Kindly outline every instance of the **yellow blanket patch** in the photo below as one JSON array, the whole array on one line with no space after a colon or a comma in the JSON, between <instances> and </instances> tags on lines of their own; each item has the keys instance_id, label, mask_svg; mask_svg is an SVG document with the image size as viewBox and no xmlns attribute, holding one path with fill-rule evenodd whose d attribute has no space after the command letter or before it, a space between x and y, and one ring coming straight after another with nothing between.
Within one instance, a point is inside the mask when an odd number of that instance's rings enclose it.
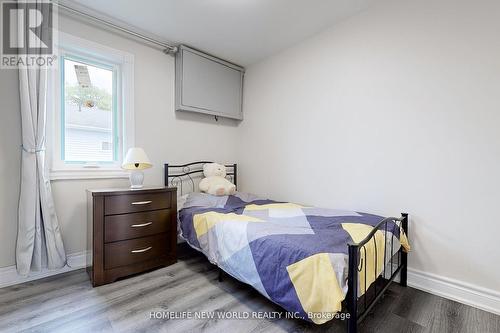
<instances>
[{"instance_id":1,"label":"yellow blanket patch","mask_svg":"<svg viewBox=\"0 0 500 333\"><path fill-rule=\"evenodd\" d=\"M402 229L400 229L400 241L401 245L406 253L410 252L411 251L411 247L410 247L408 239L406 235Z\"/></svg>"},{"instance_id":2,"label":"yellow blanket patch","mask_svg":"<svg viewBox=\"0 0 500 333\"><path fill-rule=\"evenodd\" d=\"M208 232L208 230L218 223L229 221L230 222L265 222L262 220L254 217L232 213L227 214L214 212L205 212L207 213L197 214L194 217L194 227L198 238Z\"/></svg>"},{"instance_id":3,"label":"yellow blanket patch","mask_svg":"<svg viewBox=\"0 0 500 333\"><path fill-rule=\"evenodd\" d=\"M302 206L297 204L291 203L273 203L271 204L257 205L253 204L247 205L245 206L245 210L253 211L257 210L278 209L289 209L306 208L306 206Z\"/></svg>"},{"instance_id":4,"label":"yellow blanket patch","mask_svg":"<svg viewBox=\"0 0 500 333\"><path fill-rule=\"evenodd\" d=\"M287 267L288 274L303 308L313 322L317 324L321 324L327 321L328 315L323 316L320 314L332 314L341 310L341 303L344 299L344 295L340 287L328 253L319 253L306 258L288 266Z\"/></svg>"},{"instance_id":5,"label":"yellow blanket patch","mask_svg":"<svg viewBox=\"0 0 500 333\"><path fill-rule=\"evenodd\" d=\"M360 248L360 258L361 270L359 273L359 296L363 295L371 284L372 284L381 273L384 267L385 238L383 233L378 229L372 239L364 247ZM342 228L349 233L354 242L360 242L372 231L373 227L368 225L356 223L342 223ZM375 271L375 261L377 266Z\"/></svg>"}]
</instances>

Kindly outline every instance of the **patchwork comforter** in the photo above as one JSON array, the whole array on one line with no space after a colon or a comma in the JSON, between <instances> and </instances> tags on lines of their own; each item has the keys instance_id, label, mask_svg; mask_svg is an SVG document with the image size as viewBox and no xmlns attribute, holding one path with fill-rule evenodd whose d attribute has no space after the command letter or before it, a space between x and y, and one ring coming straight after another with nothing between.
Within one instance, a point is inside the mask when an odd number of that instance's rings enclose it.
<instances>
[{"instance_id":1,"label":"patchwork comforter","mask_svg":"<svg viewBox=\"0 0 500 333\"><path fill-rule=\"evenodd\" d=\"M347 292L348 256L348 242L360 242L383 217L364 213L312 207L291 203L277 202L242 193L230 196L217 197L200 193L192 193L179 213L181 235L193 247L204 253L210 261L237 279L252 286L263 295L298 317L320 324L332 319L332 315L341 310L341 304ZM387 224L387 237L383 237L386 230L377 231L373 242L368 243L365 251L361 251L361 260L366 263L359 274L358 296L362 295L369 286L380 274L391 253L396 253L401 245L409 251L407 239L399 225L392 222Z\"/></svg>"}]
</instances>

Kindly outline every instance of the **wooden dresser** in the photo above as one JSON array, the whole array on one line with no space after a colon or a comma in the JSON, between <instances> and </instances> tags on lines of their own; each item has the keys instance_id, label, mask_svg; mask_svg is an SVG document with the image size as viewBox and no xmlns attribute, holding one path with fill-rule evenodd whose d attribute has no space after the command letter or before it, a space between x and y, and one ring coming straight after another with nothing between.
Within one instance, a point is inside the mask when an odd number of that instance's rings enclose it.
<instances>
[{"instance_id":1,"label":"wooden dresser","mask_svg":"<svg viewBox=\"0 0 500 333\"><path fill-rule=\"evenodd\" d=\"M93 287L113 282L118 278L152 269L156 267L169 265L176 262L177 222L176 188L160 188L144 188L139 190L123 189L87 190L88 204L87 250L92 255L88 256L87 268Z\"/></svg>"}]
</instances>

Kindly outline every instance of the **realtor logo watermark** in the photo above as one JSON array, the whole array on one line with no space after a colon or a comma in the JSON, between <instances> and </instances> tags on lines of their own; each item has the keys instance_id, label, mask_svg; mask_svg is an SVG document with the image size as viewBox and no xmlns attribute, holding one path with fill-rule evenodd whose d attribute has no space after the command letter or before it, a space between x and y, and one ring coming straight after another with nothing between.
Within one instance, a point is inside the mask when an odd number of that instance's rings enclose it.
<instances>
[{"instance_id":1,"label":"realtor logo watermark","mask_svg":"<svg viewBox=\"0 0 500 333\"><path fill-rule=\"evenodd\" d=\"M3 1L1 8L1 59L0 63L2 68L35 67L52 67L55 61L54 44L56 15L54 13L54 6L52 2L48 0L43 0L35 2L28 0L21 0L17 1Z\"/></svg>"}]
</instances>

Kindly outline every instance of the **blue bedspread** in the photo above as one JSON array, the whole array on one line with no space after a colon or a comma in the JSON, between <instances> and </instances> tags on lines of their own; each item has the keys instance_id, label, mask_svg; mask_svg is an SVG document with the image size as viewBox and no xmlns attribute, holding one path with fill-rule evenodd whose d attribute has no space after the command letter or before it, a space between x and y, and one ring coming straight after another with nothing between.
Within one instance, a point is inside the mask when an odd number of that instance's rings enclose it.
<instances>
[{"instance_id":1,"label":"blue bedspread","mask_svg":"<svg viewBox=\"0 0 500 333\"><path fill-rule=\"evenodd\" d=\"M181 235L193 247L203 252L209 260L237 279L251 285L263 295L295 315L319 324L323 323L334 317L331 315L341 310L341 304L347 292L348 242L360 242L383 217L370 214L339 210L312 207L257 198L242 193L232 196L209 198L211 203L206 205L202 204L197 200L185 206L179 213ZM387 226L388 237L384 237L385 230L377 231L372 245L368 246L366 253L360 253L361 257L367 261L367 276L365 282L363 270L359 276L359 296L365 292L364 284L369 286L381 272L388 257L387 253L396 252L401 244L408 249L406 237L400 230L400 226L390 222ZM395 241L389 244L388 240L393 233Z\"/></svg>"}]
</instances>

